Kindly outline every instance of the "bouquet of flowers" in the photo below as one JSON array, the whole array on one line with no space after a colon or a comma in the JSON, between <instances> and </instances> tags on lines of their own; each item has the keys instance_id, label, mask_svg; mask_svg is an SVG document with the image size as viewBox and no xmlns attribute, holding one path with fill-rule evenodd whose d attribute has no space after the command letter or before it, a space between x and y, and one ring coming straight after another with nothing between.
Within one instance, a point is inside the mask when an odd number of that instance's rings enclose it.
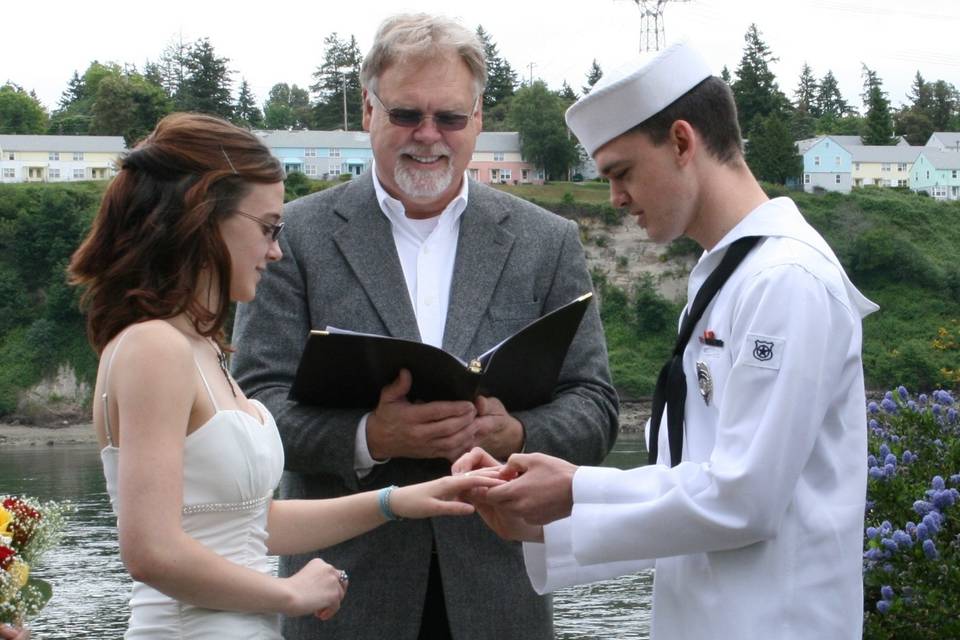
<instances>
[{"instance_id":1,"label":"bouquet of flowers","mask_svg":"<svg viewBox=\"0 0 960 640\"><path fill-rule=\"evenodd\" d=\"M74 509L69 503L41 502L28 498L0 495L0 623L22 624L25 619L36 614L45 605L52 595L52 588L47 582L30 577L30 567L37 562L44 552L58 543L63 533L65 515Z\"/></svg>"}]
</instances>

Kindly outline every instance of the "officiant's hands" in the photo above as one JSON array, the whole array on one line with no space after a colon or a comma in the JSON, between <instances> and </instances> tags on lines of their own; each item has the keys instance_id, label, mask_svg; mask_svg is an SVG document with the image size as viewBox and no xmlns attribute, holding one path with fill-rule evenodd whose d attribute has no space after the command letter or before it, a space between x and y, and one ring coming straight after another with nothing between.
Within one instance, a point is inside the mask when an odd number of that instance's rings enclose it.
<instances>
[{"instance_id":1,"label":"officiant's hands","mask_svg":"<svg viewBox=\"0 0 960 640\"><path fill-rule=\"evenodd\" d=\"M524 443L524 433L522 424L509 414L499 399L492 397L478 396L474 403L477 411L474 423L476 430L474 446L481 448L495 457L504 458L513 453L521 451Z\"/></svg>"},{"instance_id":2,"label":"officiant's hands","mask_svg":"<svg viewBox=\"0 0 960 640\"><path fill-rule=\"evenodd\" d=\"M28 628L13 626L6 624L0 624L0 639L7 640L29 640L31 634Z\"/></svg>"},{"instance_id":3,"label":"officiant's hands","mask_svg":"<svg viewBox=\"0 0 960 640\"><path fill-rule=\"evenodd\" d=\"M541 454L514 454L502 465L487 452L476 447L456 461L452 467L453 474L479 474L490 475L509 481L501 486L477 489L471 492L470 497L478 512L488 525L502 537L510 539L530 541L543 541L542 525L570 515L572 508L572 480L577 467L561 459Z\"/></svg>"},{"instance_id":4,"label":"officiant's hands","mask_svg":"<svg viewBox=\"0 0 960 640\"><path fill-rule=\"evenodd\" d=\"M443 458L452 462L475 445L478 429L484 426L476 423L477 409L473 403L464 401L439 401L423 403L411 403L405 398L411 387L412 379L410 372L404 368L393 382L382 389L377 407L367 418L366 432L368 448L372 458L381 460L395 457L418 458Z\"/></svg>"},{"instance_id":5,"label":"officiant's hands","mask_svg":"<svg viewBox=\"0 0 960 640\"><path fill-rule=\"evenodd\" d=\"M289 604L284 612L287 616L298 616L312 614L323 620L328 620L334 616L339 609L348 587L348 576L342 571L318 558L313 558L302 569L290 577L280 579L287 585L289 594Z\"/></svg>"}]
</instances>

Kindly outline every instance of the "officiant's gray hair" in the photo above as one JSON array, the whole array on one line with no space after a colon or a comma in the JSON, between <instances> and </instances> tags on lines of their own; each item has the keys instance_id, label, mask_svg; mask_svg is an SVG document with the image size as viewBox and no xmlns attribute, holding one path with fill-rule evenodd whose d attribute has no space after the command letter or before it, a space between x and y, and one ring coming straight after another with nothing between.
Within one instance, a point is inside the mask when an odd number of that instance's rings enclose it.
<instances>
[{"instance_id":1,"label":"officiant's gray hair","mask_svg":"<svg viewBox=\"0 0 960 640\"><path fill-rule=\"evenodd\" d=\"M475 97L481 95L486 85L487 71L483 46L476 34L450 18L422 13L412 14L398 14L388 18L379 26L374 42L363 63L360 76L361 86L376 92L379 77L383 71L393 64L409 62L421 62L452 54L458 55L468 66L474 79Z\"/></svg>"}]
</instances>

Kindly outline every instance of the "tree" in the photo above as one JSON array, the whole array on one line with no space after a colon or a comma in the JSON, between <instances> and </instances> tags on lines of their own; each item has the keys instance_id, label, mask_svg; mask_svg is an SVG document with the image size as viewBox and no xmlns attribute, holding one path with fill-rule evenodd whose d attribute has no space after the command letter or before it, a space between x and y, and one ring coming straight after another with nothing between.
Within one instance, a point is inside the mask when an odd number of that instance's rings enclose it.
<instances>
[{"instance_id":1,"label":"tree","mask_svg":"<svg viewBox=\"0 0 960 640\"><path fill-rule=\"evenodd\" d=\"M806 113L816 117L820 115L817 110L816 100L818 88L816 80L813 75L812 71L808 64L804 62L797 88L794 93L795 99L793 105L796 111Z\"/></svg>"},{"instance_id":2,"label":"tree","mask_svg":"<svg viewBox=\"0 0 960 640\"><path fill-rule=\"evenodd\" d=\"M565 102L569 105L575 102L578 98L576 93L568 84L565 79L562 83L562 87L558 93L558 96Z\"/></svg>"},{"instance_id":3,"label":"tree","mask_svg":"<svg viewBox=\"0 0 960 640\"><path fill-rule=\"evenodd\" d=\"M271 89L264 107L264 126L268 129L308 129L311 116L311 110L308 92L295 84L291 86L285 83L277 83Z\"/></svg>"},{"instance_id":4,"label":"tree","mask_svg":"<svg viewBox=\"0 0 960 640\"><path fill-rule=\"evenodd\" d=\"M178 95L188 74L187 63L192 43L185 43L180 35L176 39L172 39L162 52L159 60L156 64L157 68L158 83L171 98Z\"/></svg>"},{"instance_id":5,"label":"tree","mask_svg":"<svg viewBox=\"0 0 960 640\"><path fill-rule=\"evenodd\" d=\"M0 87L0 134L35 134L44 133L47 127L48 115L42 104L32 95L13 83L8 83Z\"/></svg>"},{"instance_id":6,"label":"tree","mask_svg":"<svg viewBox=\"0 0 960 640\"><path fill-rule=\"evenodd\" d=\"M63 93L59 101L59 109L68 109L70 106L79 101L84 97L85 87L83 80L75 69L73 76L68 83L68 87Z\"/></svg>"},{"instance_id":7,"label":"tree","mask_svg":"<svg viewBox=\"0 0 960 640\"><path fill-rule=\"evenodd\" d=\"M583 96L589 94L595 84L601 79L603 72L596 59L593 59L591 66L586 75L586 80L587 84L582 87Z\"/></svg>"},{"instance_id":8,"label":"tree","mask_svg":"<svg viewBox=\"0 0 960 640\"><path fill-rule=\"evenodd\" d=\"M818 89L815 102L816 106L815 112L818 118L826 117L837 120L851 113L851 108L843 98L840 92L838 83L832 71L828 70L818 85Z\"/></svg>"},{"instance_id":9,"label":"tree","mask_svg":"<svg viewBox=\"0 0 960 640\"><path fill-rule=\"evenodd\" d=\"M207 38L203 38L191 45L184 61L186 73L174 98L177 110L191 111L215 115L230 120L233 115L233 106L231 92L231 72L228 67L229 59L217 56L213 47Z\"/></svg>"},{"instance_id":10,"label":"tree","mask_svg":"<svg viewBox=\"0 0 960 640\"><path fill-rule=\"evenodd\" d=\"M942 80L937 80L933 85L930 111L929 116L936 131L944 131L951 130L951 123L960 103L960 96L953 85Z\"/></svg>"},{"instance_id":11,"label":"tree","mask_svg":"<svg viewBox=\"0 0 960 640\"><path fill-rule=\"evenodd\" d=\"M306 128L312 119L314 129L344 129L344 107L346 107L346 130L362 130L362 92L360 82L360 71L362 56L355 37L351 35L349 41L341 40L335 31L324 39L324 61L313 74L315 82L309 89L316 97L312 114L303 124Z\"/></svg>"},{"instance_id":12,"label":"tree","mask_svg":"<svg viewBox=\"0 0 960 640\"><path fill-rule=\"evenodd\" d=\"M736 73L738 79L733 83L732 88L738 111L740 126L746 137L752 136L752 128L762 119L774 114L780 117L785 113L789 103L786 97L779 89L775 76L768 66L778 60L763 41L756 24L750 24L744 38L746 43L742 57Z\"/></svg>"},{"instance_id":13,"label":"tree","mask_svg":"<svg viewBox=\"0 0 960 640\"><path fill-rule=\"evenodd\" d=\"M920 72L917 70L910 92L907 96L911 103L905 106L894 114L894 129L896 134L904 136L911 145L923 145L935 130L934 125L931 119L933 96L932 85L926 82Z\"/></svg>"},{"instance_id":14,"label":"tree","mask_svg":"<svg viewBox=\"0 0 960 640\"><path fill-rule=\"evenodd\" d=\"M163 89L135 72L107 76L99 84L92 111L91 133L101 135L122 135L128 146L132 146L151 132L158 121L172 110L172 102Z\"/></svg>"},{"instance_id":15,"label":"tree","mask_svg":"<svg viewBox=\"0 0 960 640\"><path fill-rule=\"evenodd\" d=\"M731 85L732 81L732 77L728 68L725 64L720 72L720 77L727 85Z\"/></svg>"},{"instance_id":16,"label":"tree","mask_svg":"<svg viewBox=\"0 0 960 640\"><path fill-rule=\"evenodd\" d=\"M263 117L259 108L256 104L254 96L246 79L242 79L239 91L239 96L234 111L234 122L240 126L251 128L260 128L263 124Z\"/></svg>"},{"instance_id":17,"label":"tree","mask_svg":"<svg viewBox=\"0 0 960 640\"><path fill-rule=\"evenodd\" d=\"M520 88L512 99L508 122L512 128L519 132L523 157L536 166L544 168L550 179L564 179L569 169L580 160L576 142L569 134L564 121L565 104L557 94L549 90L544 82L538 80L531 84Z\"/></svg>"},{"instance_id":18,"label":"tree","mask_svg":"<svg viewBox=\"0 0 960 640\"><path fill-rule=\"evenodd\" d=\"M794 140L787 126L783 116L774 113L760 119L750 137L746 150L746 160L754 175L760 180L784 185L788 178L799 176L803 170L802 160L797 151Z\"/></svg>"},{"instance_id":19,"label":"tree","mask_svg":"<svg viewBox=\"0 0 960 640\"><path fill-rule=\"evenodd\" d=\"M483 99L484 119L484 129L491 131L501 131L507 128L506 123L510 100L515 93L518 82L517 74L510 64L500 56L496 45L489 34L482 27L478 25L476 33L483 47L487 72L487 82Z\"/></svg>"},{"instance_id":20,"label":"tree","mask_svg":"<svg viewBox=\"0 0 960 640\"><path fill-rule=\"evenodd\" d=\"M890 104L882 87L882 82L875 71L863 64L864 90L862 96L866 111L864 126L860 133L864 145L891 145L895 143L893 121L890 111Z\"/></svg>"}]
</instances>

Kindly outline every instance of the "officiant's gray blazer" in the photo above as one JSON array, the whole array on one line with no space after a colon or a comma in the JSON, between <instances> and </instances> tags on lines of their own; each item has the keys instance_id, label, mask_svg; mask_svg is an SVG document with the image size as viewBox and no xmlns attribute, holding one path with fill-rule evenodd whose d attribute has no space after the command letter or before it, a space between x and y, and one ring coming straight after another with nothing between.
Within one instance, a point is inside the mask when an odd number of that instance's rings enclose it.
<instances>
[{"instance_id":1,"label":"officiant's gray blazer","mask_svg":"<svg viewBox=\"0 0 960 640\"><path fill-rule=\"evenodd\" d=\"M370 172L345 184L285 205L286 230L280 238L284 258L270 265L253 302L239 306L234 329L234 374L247 394L262 401L274 414L283 440L287 467L280 494L286 498L328 498L395 484L405 485L450 473L447 460L393 459L359 480L354 470L355 437L359 420L369 410L323 410L289 401L288 394L309 330L329 326L419 340L418 327L388 220L377 203ZM311 616L284 621L284 637L294 640L322 638L411 640L417 638L433 544L438 555L451 631L456 640L553 638L551 600L535 595L526 576L520 544L501 540L475 516L392 522L316 555L350 574L349 590L336 617L324 623ZM471 180L467 206L462 217L442 348L465 360L478 355L538 317L592 289L576 224L519 199ZM612 446L617 432L617 398L610 382L606 348L596 304L591 304L567 355L553 401L541 407L512 414L524 425L526 452L544 452L581 464L599 464ZM282 558L281 575L297 572L313 555Z\"/></svg>"}]
</instances>

